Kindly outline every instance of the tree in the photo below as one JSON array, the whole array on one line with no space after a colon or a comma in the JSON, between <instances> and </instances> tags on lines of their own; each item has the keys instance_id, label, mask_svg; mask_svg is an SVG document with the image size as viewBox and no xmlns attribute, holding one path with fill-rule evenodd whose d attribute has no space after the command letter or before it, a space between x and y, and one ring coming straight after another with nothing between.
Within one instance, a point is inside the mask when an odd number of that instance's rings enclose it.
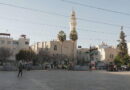
<instances>
[{"instance_id":1,"label":"tree","mask_svg":"<svg viewBox=\"0 0 130 90\"><path fill-rule=\"evenodd\" d=\"M51 57L48 51L46 50L40 49L37 55L39 62L42 64L46 62L50 62Z\"/></svg>"},{"instance_id":2,"label":"tree","mask_svg":"<svg viewBox=\"0 0 130 90\"><path fill-rule=\"evenodd\" d=\"M19 51L16 55L16 60L19 60L17 61L22 60L27 62L32 61L36 58L36 56L35 52L30 49L23 49Z\"/></svg>"},{"instance_id":3,"label":"tree","mask_svg":"<svg viewBox=\"0 0 130 90\"><path fill-rule=\"evenodd\" d=\"M118 43L119 53L122 57L128 54L128 50L127 45L125 38L126 37L124 32L122 31L121 30L120 36L119 45Z\"/></svg>"},{"instance_id":4,"label":"tree","mask_svg":"<svg viewBox=\"0 0 130 90\"><path fill-rule=\"evenodd\" d=\"M54 66L54 68L58 68L59 63L61 63L61 58L64 60L65 58L63 56L61 57L61 54L53 54L51 58L53 61L52 62Z\"/></svg>"},{"instance_id":5,"label":"tree","mask_svg":"<svg viewBox=\"0 0 130 90\"><path fill-rule=\"evenodd\" d=\"M64 31L60 31L58 34L58 38L61 43L61 56L62 58L62 53L63 43L66 39L66 33L65 35Z\"/></svg>"},{"instance_id":6,"label":"tree","mask_svg":"<svg viewBox=\"0 0 130 90\"><path fill-rule=\"evenodd\" d=\"M120 55L117 55L114 60L114 62L119 68L123 63L124 65L123 59L122 61Z\"/></svg>"},{"instance_id":7,"label":"tree","mask_svg":"<svg viewBox=\"0 0 130 90\"><path fill-rule=\"evenodd\" d=\"M11 49L2 47L0 49L0 58L2 66L4 61L5 62L12 54L12 53Z\"/></svg>"},{"instance_id":8,"label":"tree","mask_svg":"<svg viewBox=\"0 0 130 90\"><path fill-rule=\"evenodd\" d=\"M61 55L59 54L55 54L52 56L53 64L55 68L58 67L59 61L60 63Z\"/></svg>"},{"instance_id":9,"label":"tree","mask_svg":"<svg viewBox=\"0 0 130 90\"><path fill-rule=\"evenodd\" d=\"M75 42L76 42L78 38L77 31L76 30L72 30L70 33L70 39L72 40L73 44L73 59L72 59L74 62L74 48Z\"/></svg>"},{"instance_id":10,"label":"tree","mask_svg":"<svg viewBox=\"0 0 130 90\"><path fill-rule=\"evenodd\" d=\"M114 61L116 65L120 66L123 65L127 65L129 62L130 57L128 55L128 51L127 44L125 38L126 36L124 32L123 31L123 27L121 27L121 30L119 44L118 43L117 47L119 51L117 56L116 56Z\"/></svg>"}]
</instances>

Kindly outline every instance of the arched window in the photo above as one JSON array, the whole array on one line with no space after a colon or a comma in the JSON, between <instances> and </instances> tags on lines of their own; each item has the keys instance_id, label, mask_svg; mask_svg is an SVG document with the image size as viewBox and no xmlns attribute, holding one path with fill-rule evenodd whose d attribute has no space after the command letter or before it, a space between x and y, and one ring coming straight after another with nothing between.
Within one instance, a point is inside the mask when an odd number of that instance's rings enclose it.
<instances>
[{"instance_id":1,"label":"arched window","mask_svg":"<svg viewBox=\"0 0 130 90\"><path fill-rule=\"evenodd\" d=\"M57 48L57 45L54 45L54 49L56 52Z\"/></svg>"}]
</instances>

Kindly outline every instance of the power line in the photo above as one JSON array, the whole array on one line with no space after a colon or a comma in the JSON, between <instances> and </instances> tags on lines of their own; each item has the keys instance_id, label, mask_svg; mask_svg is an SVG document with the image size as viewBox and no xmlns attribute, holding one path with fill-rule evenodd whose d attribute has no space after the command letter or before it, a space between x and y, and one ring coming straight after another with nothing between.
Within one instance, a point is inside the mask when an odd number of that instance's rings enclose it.
<instances>
[{"instance_id":1,"label":"power line","mask_svg":"<svg viewBox=\"0 0 130 90\"><path fill-rule=\"evenodd\" d=\"M88 42L86 43L90 42L89 43L91 42L91 44L99 43L104 42L108 44L112 44L111 45L114 43L117 45L116 43L118 43L117 40L104 39L96 38L97 39L87 38L83 38L78 41L80 42Z\"/></svg>"},{"instance_id":2,"label":"power line","mask_svg":"<svg viewBox=\"0 0 130 90\"><path fill-rule=\"evenodd\" d=\"M69 17L64 15L63 15L53 12L49 12L37 9L31 8L29 8L21 6L10 4L4 3L0 3L0 5L3 5L12 7L16 8L23 9L35 12L47 13L46 14L61 16L64 17Z\"/></svg>"},{"instance_id":3,"label":"power line","mask_svg":"<svg viewBox=\"0 0 130 90\"><path fill-rule=\"evenodd\" d=\"M77 30L82 30L90 32L103 34L112 35L116 35L118 33L114 33L102 32L93 30L87 29L78 28Z\"/></svg>"},{"instance_id":4,"label":"power line","mask_svg":"<svg viewBox=\"0 0 130 90\"><path fill-rule=\"evenodd\" d=\"M109 12L120 14L130 16L130 13L123 12L109 9L102 8L90 5L77 2L69 0L60 0L67 3L78 5L81 6L95 9L104 11Z\"/></svg>"},{"instance_id":5,"label":"power line","mask_svg":"<svg viewBox=\"0 0 130 90\"><path fill-rule=\"evenodd\" d=\"M0 3L0 5L4 5L12 7L17 8L28 10L32 11L37 12L45 13L51 15L59 16L63 17L68 18L69 16L64 15L53 12L49 12L37 9L29 8L15 5L12 4ZM87 19L81 18L77 18L78 20L88 22L90 23L103 24L111 26L118 27L122 26L122 25L110 23L98 21ZM123 25L124 27L129 28L130 28L130 26Z\"/></svg>"},{"instance_id":6,"label":"power line","mask_svg":"<svg viewBox=\"0 0 130 90\"><path fill-rule=\"evenodd\" d=\"M81 38L84 39L87 41L110 41L114 42L118 40L113 40L105 39L95 38L97 39L87 38ZM85 40L80 40L83 41Z\"/></svg>"},{"instance_id":7,"label":"power line","mask_svg":"<svg viewBox=\"0 0 130 90\"><path fill-rule=\"evenodd\" d=\"M112 26L117 27L121 27L123 25L109 23L97 21L96 20L92 20L80 18L77 19L80 20L85 21L98 24L102 24ZM126 28L130 28L130 26L125 26Z\"/></svg>"},{"instance_id":8,"label":"power line","mask_svg":"<svg viewBox=\"0 0 130 90\"><path fill-rule=\"evenodd\" d=\"M54 25L48 24L38 23L30 21L20 20L21 19L12 18L2 17L0 16L1 19L11 20L25 23L35 24L40 25L52 27L61 28L68 29L70 28L65 26L59 25ZM98 33L110 35L117 35L117 33L113 33L105 32L97 31L89 29L81 28L77 28L77 30L88 31L89 32ZM129 36L130 36L130 35L126 35Z\"/></svg>"},{"instance_id":9,"label":"power line","mask_svg":"<svg viewBox=\"0 0 130 90\"><path fill-rule=\"evenodd\" d=\"M23 23L27 22L25 23L35 24L47 26L51 27L55 27L67 29L69 28L65 26L60 26L48 24L37 23L26 21L22 20L24 21L17 19L3 18L2 16L2 19L13 20L21 22L25 22ZM78 30L83 30L84 31L96 33L100 33L104 35L104 34L111 35L117 35L117 33L114 33L102 32L97 31L88 29L78 28ZM109 39L110 40L106 39L95 38L97 39L88 38L80 37L83 38L86 40L95 41L110 41L115 42L117 40L111 40ZM130 36L130 35L126 35L129 36Z\"/></svg>"}]
</instances>

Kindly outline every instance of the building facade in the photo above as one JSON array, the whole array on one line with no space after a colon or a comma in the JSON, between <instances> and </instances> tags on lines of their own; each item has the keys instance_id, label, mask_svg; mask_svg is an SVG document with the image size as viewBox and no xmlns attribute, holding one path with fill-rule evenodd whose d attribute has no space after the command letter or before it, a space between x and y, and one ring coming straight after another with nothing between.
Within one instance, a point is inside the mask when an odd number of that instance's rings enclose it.
<instances>
[{"instance_id":1,"label":"building facade","mask_svg":"<svg viewBox=\"0 0 130 90\"><path fill-rule=\"evenodd\" d=\"M0 48L3 48L1 47L5 48L9 48L13 53L11 57L10 56L9 60L15 60L15 55L22 49L29 49L29 39L26 38L26 35L21 35L19 39L17 40L13 40L15 39L11 38L11 35L7 33L0 33Z\"/></svg>"},{"instance_id":2,"label":"building facade","mask_svg":"<svg viewBox=\"0 0 130 90\"><path fill-rule=\"evenodd\" d=\"M39 42L35 44L31 45L32 50L36 52L37 53L40 51L38 50L42 50L40 49L48 51L52 56L55 55L61 55L61 42L57 40L52 40L54 41L50 41L46 42L48 41L44 42ZM72 51L73 48L73 44L71 40L67 40L63 42L62 50L62 54L63 56L67 56L68 58L72 58L73 54L73 49ZM75 50L74 54L75 52L75 57L76 55L76 50ZM75 45L74 48L76 49L76 47Z\"/></svg>"},{"instance_id":3,"label":"building facade","mask_svg":"<svg viewBox=\"0 0 130 90\"><path fill-rule=\"evenodd\" d=\"M78 48L77 51L77 58L79 61L86 60L84 61L89 61L90 60L90 56L89 53L86 53L90 51L89 50L88 48Z\"/></svg>"},{"instance_id":4,"label":"building facade","mask_svg":"<svg viewBox=\"0 0 130 90\"><path fill-rule=\"evenodd\" d=\"M100 44L102 45L95 46L98 48L99 56L99 60L105 62L113 62L115 57L118 53L118 52L117 48L110 46L104 43Z\"/></svg>"},{"instance_id":5,"label":"building facade","mask_svg":"<svg viewBox=\"0 0 130 90\"><path fill-rule=\"evenodd\" d=\"M100 60L99 56L100 58L99 54L98 49L94 47L90 47L92 48L78 48L77 51L77 58L79 61L92 62L96 62L100 61L99 58Z\"/></svg>"},{"instance_id":6,"label":"building facade","mask_svg":"<svg viewBox=\"0 0 130 90\"><path fill-rule=\"evenodd\" d=\"M93 46L95 47L85 48L79 48L77 51L77 58L80 60L91 61L89 60L96 62L105 62L106 63L113 62L115 57L118 53L118 52L117 48L110 46L104 43L100 44L102 45Z\"/></svg>"},{"instance_id":7,"label":"building facade","mask_svg":"<svg viewBox=\"0 0 130 90\"><path fill-rule=\"evenodd\" d=\"M58 39L56 40L48 41L38 42L31 45L32 50L36 52L37 53L38 53L40 49L46 50L52 55L57 55L61 54L61 49L62 47L62 55L65 56L66 56L71 59L74 57L75 60L77 56L77 41L75 41L75 43L71 40L66 40L63 42L63 46L61 47L61 43ZM72 11L69 24L70 24L70 33L72 29L73 30L76 30L76 26L77 24L76 19L76 15L75 11Z\"/></svg>"}]
</instances>

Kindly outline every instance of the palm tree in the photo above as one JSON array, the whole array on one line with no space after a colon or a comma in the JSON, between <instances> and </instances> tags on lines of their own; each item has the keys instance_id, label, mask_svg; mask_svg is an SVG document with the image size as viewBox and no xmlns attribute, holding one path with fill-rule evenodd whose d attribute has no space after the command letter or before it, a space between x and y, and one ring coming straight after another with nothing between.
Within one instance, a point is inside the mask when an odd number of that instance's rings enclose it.
<instances>
[{"instance_id":1,"label":"palm tree","mask_svg":"<svg viewBox=\"0 0 130 90\"><path fill-rule=\"evenodd\" d=\"M66 33L65 35L64 31L61 30L58 34L58 38L61 43L61 58L62 56L62 51L63 43L66 39Z\"/></svg>"},{"instance_id":2,"label":"palm tree","mask_svg":"<svg viewBox=\"0 0 130 90\"><path fill-rule=\"evenodd\" d=\"M72 40L73 44L73 59L72 59L74 62L74 48L75 42L76 42L78 38L77 31L76 30L72 30L70 33L70 39Z\"/></svg>"}]
</instances>

